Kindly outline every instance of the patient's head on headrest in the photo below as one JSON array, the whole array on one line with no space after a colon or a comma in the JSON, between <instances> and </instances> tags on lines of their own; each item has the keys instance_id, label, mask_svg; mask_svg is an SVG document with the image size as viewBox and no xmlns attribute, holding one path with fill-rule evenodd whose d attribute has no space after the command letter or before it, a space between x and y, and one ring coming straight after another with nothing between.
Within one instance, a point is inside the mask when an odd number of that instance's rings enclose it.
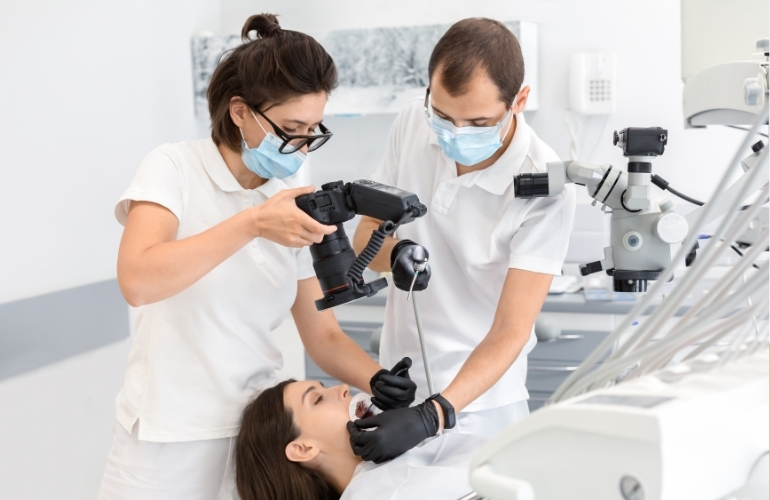
<instances>
[{"instance_id":1,"label":"patient's head on headrest","mask_svg":"<svg viewBox=\"0 0 770 500\"><path fill-rule=\"evenodd\" d=\"M330 459L341 454L352 454L345 426L349 418L348 413L351 399L348 386L344 385L326 388L320 382L288 380L264 391L245 409L236 445L236 483L241 500L284 499L339 499L341 493L335 489L324 470L335 461Z\"/></svg>"}]
</instances>

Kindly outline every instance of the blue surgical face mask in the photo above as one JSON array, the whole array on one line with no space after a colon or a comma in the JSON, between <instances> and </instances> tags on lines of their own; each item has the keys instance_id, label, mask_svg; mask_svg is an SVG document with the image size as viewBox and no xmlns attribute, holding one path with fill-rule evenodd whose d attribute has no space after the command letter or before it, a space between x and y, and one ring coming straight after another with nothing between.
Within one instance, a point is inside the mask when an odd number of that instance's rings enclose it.
<instances>
[{"instance_id":1,"label":"blue surgical face mask","mask_svg":"<svg viewBox=\"0 0 770 500\"><path fill-rule=\"evenodd\" d=\"M249 148L241 130L242 140L242 160L248 169L264 179L274 178L283 179L296 173L308 157L300 151L289 154L283 154L279 152L282 141L273 134L267 132L252 111L251 114L265 133L265 137L257 148Z\"/></svg>"},{"instance_id":2,"label":"blue surgical face mask","mask_svg":"<svg viewBox=\"0 0 770 500\"><path fill-rule=\"evenodd\" d=\"M491 157L502 145L501 133L504 122L509 121L504 134L507 134L512 120L512 111L508 112L502 121L491 127L479 127L473 126L457 127L447 120L439 117L434 113L430 113L426 111L426 117L429 117L429 124L437 135L439 145L448 157L458 163L469 166L477 164Z\"/></svg>"}]
</instances>

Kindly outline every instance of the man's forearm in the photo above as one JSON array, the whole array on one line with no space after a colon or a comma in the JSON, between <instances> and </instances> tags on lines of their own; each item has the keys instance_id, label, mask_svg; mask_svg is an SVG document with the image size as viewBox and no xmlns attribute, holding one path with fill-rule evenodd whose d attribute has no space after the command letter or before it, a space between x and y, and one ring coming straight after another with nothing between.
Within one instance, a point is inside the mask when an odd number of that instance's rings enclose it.
<instances>
[{"instance_id":1,"label":"man's forearm","mask_svg":"<svg viewBox=\"0 0 770 500\"><path fill-rule=\"evenodd\" d=\"M324 372L337 379L368 393L372 393L369 384L372 376L378 371L382 369L361 347L341 331L327 335L323 341L305 346L311 358Z\"/></svg>"},{"instance_id":2,"label":"man's forearm","mask_svg":"<svg viewBox=\"0 0 770 500\"><path fill-rule=\"evenodd\" d=\"M455 378L442 394L453 406L458 413L496 384L518 357L531 334L531 329L516 331L506 330L501 327L497 328L493 327L482 342L474 349Z\"/></svg>"},{"instance_id":3,"label":"man's forearm","mask_svg":"<svg viewBox=\"0 0 770 500\"><path fill-rule=\"evenodd\" d=\"M458 412L487 391L496 383L517 359L531 335L533 325L544 303L553 275L510 268L507 274L496 312L492 327L482 342L478 344L464 364L456 377L442 394L454 407Z\"/></svg>"},{"instance_id":4,"label":"man's forearm","mask_svg":"<svg viewBox=\"0 0 770 500\"><path fill-rule=\"evenodd\" d=\"M362 217L362 218L356 230L353 240L353 246L356 254L359 254L367 244L372 234L382 222L369 217ZM376 256L369 265L369 269L378 272L391 272L390 258L391 252L398 240L388 235L385 240L382 247Z\"/></svg>"}]
</instances>

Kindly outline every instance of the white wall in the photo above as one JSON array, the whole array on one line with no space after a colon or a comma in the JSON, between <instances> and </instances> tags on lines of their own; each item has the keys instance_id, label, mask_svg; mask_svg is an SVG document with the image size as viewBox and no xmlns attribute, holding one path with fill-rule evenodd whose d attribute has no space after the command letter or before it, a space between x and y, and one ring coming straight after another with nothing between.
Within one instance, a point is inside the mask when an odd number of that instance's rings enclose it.
<instances>
[{"instance_id":1,"label":"white wall","mask_svg":"<svg viewBox=\"0 0 770 500\"><path fill-rule=\"evenodd\" d=\"M115 277L116 254L121 230L112 213L114 204L131 179L139 162L151 149L165 142L196 139L206 128L194 120L190 55L190 35L203 29L219 31L219 1L211 0L131 1L80 0L64 2L52 0L0 1L0 214L0 303Z\"/></svg>"},{"instance_id":2,"label":"white wall","mask_svg":"<svg viewBox=\"0 0 770 500\"><path fill-rule=\"evenodd\" d=\"M739 141L741 132L728 129L684 130L681 109L679 3L668 0L585 0L578 2L568 0L451 2L428 0L417 3L403 0L361 2L345 0L329 3L301 0L267 0L257 3L241 0L219 0L115 2L35 0L0 4L0 131L0 303L114 277L117 246L121 229L112 216L113 203L128 184L139 161L155 146L165 142L194 139L207 133L206 125L193 117L189 35L202 30L235 34L249 14L264 11L279 13L285 27L316 33L331 29L452 22L471 15L538 22L540 40L540 109L527 117L532 127L566 159L569 141L564 121L568 56L575 51L616 51L618 55L618 112L606 120L592 117L584 130L583 159L623 164L622 158L610 142L611 130L631 126L666 126L671 133L667 153L655 163L655 169L679 189L695 197L708 198L722 167ZM315 182L370 174L380 159L393 115L329 119L336 138L315 155Z\"/></svg>"},{"instance_id":3,"label":"white wall","mask_svg":"<svg viewBox=\"0 0 770 500\"><path fill-rule=\"evenodd\" d=\"M569 139L564 119L568 93L567 84L569 54L580 51L616 51L618 56L617 113L608 118L594 117L588 121L582 141L583 159L600 163L625 164L619 150L611 145L611 132L629 126L661 126L669 129L669 144L665 154L654 163L654 170L683 192L702 199L710 196L725 164L739 144L741 133L730 129L684 130L681 108L680 47L680 4L671 0L545 0L450 2L443 0L426 0L418 2L407 0L370 1L340 0L330 3L305 0L266 0L256 3L243 0L222 0L222 27L225 32L238 32L248 15L260 12L279 13L283 27L311 33L334 29L446 23L473 16L486 16L504 20L532 21L539 24L540 88L539 110L526 117L538 134L565 159L569 156ZM349 178L372 171L384 150L384 141L393 116L369 116L361 118L334 118L327 120L335 134L334 139L315 155L314 178L318 181L341 177Z\"/></svg>"},{"instance_id":4,"label":"white wall","mask_svg":"<svg viewBox=\"0 0 770 500\"><path fill-rule=\"evenodd\" d=\"M115 201L130 181L140 160L153 148L165 142L194 139L206 133L207 124L194 120L189 36L201 30L219 31L219 0L139 0L128 2L97 0L32 0L0 2L0 261L0 303L114 277L118 242L121 230L112 213ZM95 498L110 443L115 412L114 399L121 385L130 340L124 341L0 382L0 498L83 500Z\"/></svg>"},{"instance_id":5,"label":"white wall","mask_svg":"<svg viewBox=\"0 0 770 500\"><path fill-rule=\"evenodd\" d=\"M21 499L92 500L96 498L112 437L113 424L115 420L115 397L122 385L123 371L130 347L130 339L121 341L1 382L0 389L0 499Z\"/></svg>"}]
</instances>

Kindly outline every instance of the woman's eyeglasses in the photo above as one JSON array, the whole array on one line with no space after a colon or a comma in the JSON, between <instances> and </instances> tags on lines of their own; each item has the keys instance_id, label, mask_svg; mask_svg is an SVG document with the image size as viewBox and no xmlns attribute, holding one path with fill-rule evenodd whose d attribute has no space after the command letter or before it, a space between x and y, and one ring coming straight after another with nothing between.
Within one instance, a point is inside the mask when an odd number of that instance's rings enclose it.
<instances>
[{"instance_id":1,"label":"woman's eyeglasses","mask_svg":"<svg viewBox=\"0 0 770 500\"><path fill-rule=\"evenodd\" d=\"M272 126L277 137L283 141L278 151L283 154L291 154L301 149L307 145L309 153L318 149L328 141L334 134L321 123L319 123L320 134L310 135L291 135L285 132L277 125L273 122L261 111L254 106L253 109L261 116Z\"/></svg>"}]
</instances>

